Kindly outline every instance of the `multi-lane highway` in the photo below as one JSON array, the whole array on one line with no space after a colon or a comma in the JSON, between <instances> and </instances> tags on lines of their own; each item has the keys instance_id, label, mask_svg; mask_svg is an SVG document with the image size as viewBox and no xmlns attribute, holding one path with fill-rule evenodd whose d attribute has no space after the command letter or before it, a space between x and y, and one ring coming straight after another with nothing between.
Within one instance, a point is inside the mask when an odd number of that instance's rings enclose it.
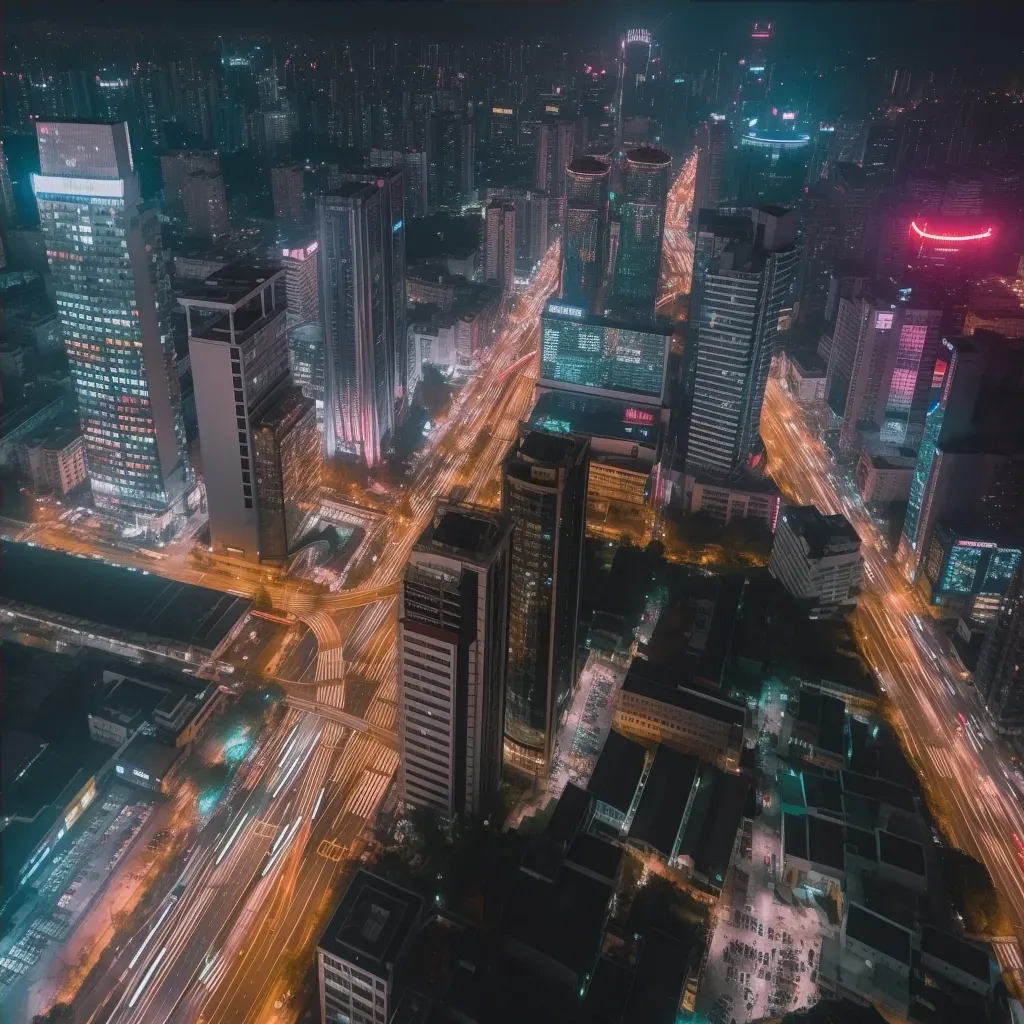
<instances>
[{"instance_id":1,"label":"multi-lane highway","mask_svg":"<svg viewBox=\"0 0 1024 1024\"><path fill-rule=\"evenodd\" d=\"M670 190L667 205L660 290L659 309L664 309L681 295L689 293L691 287L693 263L693 242L688 230L688 226L694 198L697 163L697 155L695 151L682 167Z\"/></svg>"},{"instance_id":2,"label":"multi-lane highway","mask_svg":"<svg viewBox=\"0 0 1024 1024\"><path fill-rule=\"evenodd\" d=\"M326 713L290 710L283 724L266 735L251 756L247 783L198 835L188 866L175 888L91 991L110 992L102 1004L91 1009L90 1020L135 1022L285 1020L294 1017L285 994L296 978L295 964L306 963L332 901L332 887L349 864L394 775L398 753L372 735L350 731L328 717L347 703L342 676L353 675L373 691L362 717L380 731L394 731L397 693L395 589L411 548L438 501L457 487L471 499L482 497L495 477L519 422L529 410L538 372L539 314L557 279L557 251L552 249L482 363L479 373L458 393L447 416L435 432L409 486L410 515L393 515L375 525L363 550L380 552L362 589L370 601L335 596L304 616L325 650L338 652L337 665L317 666L307 687L309 699Z\"/></svg>"},{"instance_id":3,"label":"multi-lane highway","mask_svg":"<svg viewBox=\"0 0 1024 1024\"><path fill-rule=\"evenodd\" d=\"M850 486L834 474L828 454L804 418L802 409L777 378L769 380L760 426L769 454L769 470L789 501L815 504L823 513L844 513L860 535L864 560L864 586L855 621L862 650L879 680L892 707L894 723L901 741L932 800L951 841L986 863L1019 938L1024 937L1024 855L1017 845L1024 837L1024 816L1012 764L987 727L947 643L923 616L923 606L892 560L887 543ZM997 946L1003 965L1018 969L1022 962L1017 947Z\"/></svg>"}]
</instances>

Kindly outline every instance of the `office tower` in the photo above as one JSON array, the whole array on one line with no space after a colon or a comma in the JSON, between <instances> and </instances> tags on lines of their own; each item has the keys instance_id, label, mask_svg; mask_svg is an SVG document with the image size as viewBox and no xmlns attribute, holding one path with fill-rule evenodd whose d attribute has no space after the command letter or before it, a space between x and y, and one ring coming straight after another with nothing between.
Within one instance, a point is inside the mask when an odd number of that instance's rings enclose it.
<instances>
[{"instance_id":1,"label":"office tower","mask_svg":"<svg viewBox=\"0 0 1024 1024\"><path fill-rule=\"evenodd\" d=\"M298 539L301 523L317 496L320 455L313 403L291 384L288 367L283 268L235 264L221 270L177 300L185 307L212 546L217 550L251 561L284 559Z\"/></svg>"},{"instance_id":2,"label":"office tower","mask_svg":"<svg viewBox=\"0 0 1024 1024\"><path fill-rule=\"evenodd\" d=\"M511 580L509 603L509 645L505 718L506 762L512 767L529 775L544 776L548 770L558 723L569 705L576 683L577 626L584 536L589 447L588 439L575 435L556 435L521 426L516 445L505 459L502 476L502 514L512 525Z\"/></svg>"},{"instance_id":3,"label":"office tower","mask_svg":"<svg viewBox=\"0 0 1024 1024\"><path fill-rule=\"evenodd\" d=\"M1020 523L1019 500L1014 508L1015 482L1024 463L1024 419L1019 396L1024 387L1024 342L981 331L969 337L941 338L931 394L898 551L898 561L909 579L917 580L923 558L930 547L933 530L938 520L976 525L998 535Z\"/></svg>"},{"instance_id":4,"label":"office tower","mask_svg":"<svg viewBox=\"0 0 1024 1024\"><path fill-rule=\"evenodd\" d=\"M832 176L836 189L836 196L842 220L842 230L838 254L840 259L855 260L864 260L872 248L872 229L885 183L877 176L872 175L853 163L840 163L835 167Z\"/></svg>"},{"instance_id":5,"label":"office tower","mask_svg":"<svg viewBox=\"0 0 1024 1024\"><path fill-rule=\"evenodd\" d=\"M313 230L309 229L291 245L281 247L281 262L286 272L285 276L287 308L287 324L291 327L306 323L318 323L320 319L318 280L318 259L319 243Z\"/></svg>"},{"instance_id":6,"label":"office tower","mask_svg":"<svg viewBox=\"0 0 1024 1024\"><path fill-rule=\"evenodd\" d=\"M798 319L811 332L818 331L823 326L831 276L836 266L841 226L834 185L827 181L814 181L808 187L799 204L801 227L800 263L795 294L799 306Z\"/></svg>"},{"instance_id":7,"label":"office tower","mask_svg":"<svg viewBox=\"0 0 1024 1024\"><path fill-rule=\"evenodd\" d=\"M560 295L566 302L581 306L588 312L596 311L607 257L609 165L593 157L581 157L572 161L566 171L566 201L562 224Z\"/></svg>"},{"instance_id":8,"label":"office tower","mask_svg":"<svg viewBox=\"0 0 1024 1024\"><path fill-rule=\"evenodd\" d=\"M626 152L622 191L619 202L619 238L614 267L613 302L615 308L647 318L654 315L659 289L663 236L670 180L671 158L660 150L647 147Z\"/></svg>"},{"instance_id":9,"label":"office tower","mask_svg":"<svg viewBox=\"0 0 1024 1024\"><path fill-rule=\"evenodd\" d=\"M693 210L695 219L698 211L702 209L714 209L718 207L721 194L723 168L728 145L729 124L724 115L713 114L698 128L698 161Z\"/></svg>"},{"instance_id":10,"label":"office tower","mask_svg":"<svg viewBox=\"0 0 1024 1024\"><path fill-rule=\"evenodd\" d=\"M549 246L549 229L550 198L546 193L520 192L514 198L516 229L516 272L525 278L531 276L542 260Z\"/></svg>"},{"instance_id":11,"label":"office tower","mask_svg":"<svg viewBox=\"0 0 1024 1024\"><path fill-rule=\"evenodd\" d=\"M793 597L807 604L810 618L828 617L856 606L861 581L862 565L859 536L846 518L842 514L824 515L813 505L784 507L774 536L769 564L772 573Z\"/></svg>"},{"instance_id":12,"label":"office tower","mask_svg":"<svg viewBox=\"0 0 1024 1024\"><path fill-rule=\"evenodd\" d=\"M293 552L305 533L305 525L318 507L322 458L322 446L316 420L315 402L293 384L285 390L256 422L252 434L255 462L259 528L259 560L282 563Z\"/></svg>"},{"instance_id":13,"label":"office tower","mask_svg":"<svg viewBox=\"0 0 1024 1024\"><path fill-rule=\"evenodd\" d=\"M511 292L514 283L516 247L516 218L514 206L492 203L487 206L485 213L485 283L497 285L504 292Z\"/></svg>"},{"instance_id":14,"label":"office tower","mask_svg":"<svg viewBox=\"0 0 1024 1024\"><path fill-rule=\"evenodd\" d=\"M491 105L488 126L487 160L488 164L488 180L493 183L506 180L509 174L513 170L519 143L519 119L515 105L509 101Z\"/></svg>"},{"instance_id":15,"label":"office tower","mask_svg":"<svg viewBox=\"0 0 1024 1024\"><path fill-rule=\"evenodd\" d=\"M575 123L571 121L545 120L538 124L536 132L534 175L534 184L537 191L546 192L553 198L561 199L565 196L566 182L566 170L573 156L576 133Z\"/></svg>"},{"instance_id":16,"label":"office tower","mask_svg":"<svg viewBox=\"0 0 1024 1024\"><path fill-rule=\"evenodd\" d=\"M660 406L666 395L666 376L671 335L671 322L665 317L648 317L638 321L586 314L581 308L570 306L559 300L552 300L546 305L542 318L542 350L540 382L542 387L596 394Z\"/></svg>"},{"instance_id":17,"label":"office tower","mask_svg":"<svg viewBox=\"0 0 1024 1024\"><path fill-rule=\"evenodd\" d=\"M447 112L432 115L427 126L428 190L430 207L458 211L476 189L475 164L475 135L473 121L465 115Z\"/></svg>"},{"instance_id":18,"label":"office tower","mask_svg":"<svg viewBox=\"0 0 1024 1024\"><path fill-rule=\"evenodd\" d=\"M7 227L14 225L18 220L17 211L11 179L2 141L0 141L0 226Z\"/></svg>"},{"instance_id":19,"label":"office tower","mask_svg":"<svg viewBox=\"0 0 1024 1024\"><path fill-rule=\"evenodd\" d=\"M287 107L286 102L282 101L279 105L279 109L269 110L264 110L262 120L264 149L272 155L280 147L288 147L291 142L294 118L292 113Z\"/></svg>"},{"instance_id":20,"label":"office tower","mask_svg":"<svg viewBox=\"0 0 1024 1024\"><path fill-rule=\"evenodd\" d=\"M428 165L426 152L422 150L401 151L395 150L372 149L370 155L370 167L400 167L405 173L405 220L427 216L430 210L428 202Z\"/></svg>"},{"instance_id":21,"label":"office tower","mask_svg":"<svg viewBox=\"0 0 1024 1024\"><path fill-rule=\"evenodd\" d=\"M401 170L365 171L376 176L369 180L348 181L323 196L318 203L318 237L320 241L320 285L321 319L324 331L325 421L325 451L328 457L347 454L373 466L380 461L395 428L396 399L403 404L409 372L405 323L405 243Z\"/></svg>"},{"instance_id":22,"label":"office tower","mask_svg":"<svg viewBox=\"0 0 1024 1024\"><path fill-rule=\"evenodd\" d=\"M754 208L750 218L722 218L701 210L694 259L694 287L697 306L691 336L696 342L694 386L687 455L687 471L697 470L725 475L744 463L757 444L761 408L777 331L779 309L788 304L796 274L799 255L795 242L796 214L777 207Z\"/></svg>"},{"instance_id":23,"label":"office tower","mask_svg":"<svg viewBox=\"0 0 1024 1024\"><path fill-rule=\"evenodd\" d=\"M856 457L866 440L900 445L920 442L937 354L941 311L909 308L897 301L898 295L878 286L864 286L855 297L841 297L832 334L826 378L826 401L833 415L841 420L838 449L843 457Z\"/></svg>"},{"instance_id":24,"label":"office tower","mask_svg":"<svg viewBox=\"0 0 1024 1024\"><path fill-rule=\"evenodd\" d=\"M442 505L412 548L401 586L398 637L400 797L408 805L430 808L449 818L457 814L478 815L491 810L500 782L503 748L505 687L508 644L508 614L511 529L501 517L467 507Z\"/></svg>"},{"instance_id":25,"label":"office tower","mask_svg":"<svg viewBox=\"0 0 1024 1024\"><path fill-rule=\"evenodd\" d=\"M164 212L171 217L184 217L185 213L183 190L184 180L189 175L199 171L215 174L220 172L219 158L216 154L192 151L179 151L161 156L161 168L164 186Z\"/></svg>"},{"instance_id":26,"label":"office tower","mask_svg":"<svg viewBox=\"0 0 1024 1024\"><path fill-rule=\"evenodd\" d=\"M616 140L619 146L640 145L651 140L646 137L652 110L651 70L652 44L650 31L642 29L628 30L620 42Z\"/></svg>"},{"instance_id":27,"label":"office tower","mask_svg":"<svg viewBox=\"0 0 1024 1024\"><path fill-rule=\"evenodd\" d=\"M272 192L275 220L299 222L304 219L305 172L302 164L286 164L273 167L271 173Z\"/></svg>"},{"instance_id":28,"label":"office tower","mask_svg":"<svg viewBox=\"0 0 1024 1024\"><path fill-rule=\"evenodd\" d=\"M982 214L984 203L984 182L979 178L956 175L950 177L946 184L940 211L943 215L953 217L977 217Z\"/></svg>"},{"instance_id":29,"label":"office tower","mask_svg":"<svg viewBox=\"0 0 1024 1024\"><path fill-rule=\"evenodd\" d=\"M188 235L212 241L227 234L230 229L227 214L227 202L223 176L219 173L196 171L186 176L182 182L182 195L185 211Z\"/></svg>"},{"instance_id":30,"label":"office tower","mask_svg":"<svg viewBox=\"0 0 1024 1024\"><path fill-rule=\"evenodd\" d=\"M175 355L170 326L170 285L164 267L156 209L141 207L126 123L36 122L41 172L32 178L75 388L81 425L85 438L90 485L97 507L131 520L160 514L180 498L190 479Z\"/></svg>"},{"instance_id":31,"label":"office tower","mask_svg":"<svg viewBox=\"0 0 1024 1024\"><path fill-rule=\"evenodd\" d=\"M415 936L420 932L424 900L421 896L360 868L352 878L338 907L317 944L317 961L321 1024L333 1024L344 1021L354 1024L387 1024L394 1019L401 996L400 984L405 975L406 961Z\"/></svg>"},{"instance_id":32,"label":"office tower","mask_svg":"<svg viewBox=\"0 0 1024 1024\"><path fill-rule=\"evenodd\" d=\"M900 126L889 122L874 122L868 125L865 135L863 154L860 163L864 170L891 184L895 177L898 167L902 134Z\"/></svg>"},{"instance_id":33,"label":"office tower","mask_svg":"<svg viewBox=\"0 0 1024 1024\"><path fill-rule=\"evenodd\" d=\"M1017 735L1024 733L1024 568L1018 567L1015 576L985 637L974 676L974 682L984 702L990 720L999 733Z\"/></svg>"},{"instance_id":34,"label":"office tower","mask_svg":"<svg viewBox=\"0 0 1024 1024\"><path fill-rule=\"evenodd\" d=\"M786 205L795 203L802 194L812 150L810 135L791 131L748 128L741 136L735 164L733 194L736 206L752 206L764 204Z\"/></svg>"}]
</instances>

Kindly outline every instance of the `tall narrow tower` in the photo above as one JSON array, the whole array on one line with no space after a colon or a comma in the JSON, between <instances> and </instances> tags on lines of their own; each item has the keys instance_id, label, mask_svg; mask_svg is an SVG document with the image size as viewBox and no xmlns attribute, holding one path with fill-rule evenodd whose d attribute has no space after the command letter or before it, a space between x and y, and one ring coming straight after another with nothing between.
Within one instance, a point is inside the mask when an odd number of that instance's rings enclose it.
<instances>
[{"instance_id":1,"label":"tall narrow tower","mask_svg":"<svg viewBox=\"0 0 1024 1024\"><path fill-rule=\"evenodd\" d=\"M188 464L176 362L170 325L171 292L162 257L156 209L142 207L126 122L36 122L41 171L33 181L85 438L90 483L97 506L128 520L144 520L167 510L183 493L191 474Z\"/></svg>"},{"instance_id":2,"label":"tall narrow tower","mask_svg":"<svg viewBox=\"0 0 1024 1024\"><path fill-rule=\"evenodd\" d=\"M562 251L560 296L568 302L584 307L588 313L596 311L607 255L608 217L608 199L610 166L601 160L588 156L574 159L566 170L566 204L562 224Z\"/></svg>"}]
</instances>

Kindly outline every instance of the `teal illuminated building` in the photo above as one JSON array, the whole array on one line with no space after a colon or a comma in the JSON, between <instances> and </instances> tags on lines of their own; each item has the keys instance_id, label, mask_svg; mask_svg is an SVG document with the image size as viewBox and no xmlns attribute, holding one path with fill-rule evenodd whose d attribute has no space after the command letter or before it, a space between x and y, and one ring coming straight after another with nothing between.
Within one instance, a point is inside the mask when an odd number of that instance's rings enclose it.
<instances>
[{"instance_id":1,"label":"teal illuminated building","mask_svg":"<svg viewBox=\"0 0 1024 1024\"><path fill-rule=\"evenodd\" d=\"M619 240L614 269L612 304L613 309L648 317L654 314L658 295L664 228L670 182L671 158L662 151L647 146L626 152L622 193L616 198L619 223Z\"/></svg>"},{"instance_id":2,"label":"teal illuminated building","mask_svg":"<svg viewBox=\"0 0 1024 1024\"><path fill-rule=\"evenodd\" d=\"M542 346L541 387L583 391L660 405L664 396L671 327L669 320L634 321L590 315L584 307L553 299L547 305L542 317Z\"/></svg>"}]
</instances>

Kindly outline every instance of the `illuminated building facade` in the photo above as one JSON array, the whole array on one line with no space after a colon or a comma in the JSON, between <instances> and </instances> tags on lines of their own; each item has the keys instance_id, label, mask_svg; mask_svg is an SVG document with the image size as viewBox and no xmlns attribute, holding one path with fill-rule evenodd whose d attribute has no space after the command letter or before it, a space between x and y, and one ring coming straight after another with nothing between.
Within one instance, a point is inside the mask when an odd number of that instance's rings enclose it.
<instances>
[{"instance_id":1,"label":"illuminated building facade","mask_svg":"<svg viewBox=\"0 0 1024 1024\"><path fill-rule=\"evenodd\" d=\"M663 235L670 181L671 157L659 150L647 147L626 153L622 193L619 204L619 237L614 269L612 304L614 308L644 316L654 316L659 289Z\"/></svg>"},{"instance_id":2,"label":"illuminated building facade","mask_svg":"<svg viewBox=\"0 0 1024 1024\"><path fill-rule=\"evenodd\" d=\"M575 123L571 121L546 120L540 122L536 129L534 183L537 191L547 193L551 198L560 199L566 195L566 169L571 161L574 148L575 130Z\"/></svg>"},{"instance_id":3,"label":"illuminated building facade","mask_svg":"<svg viewBox=\"0 0 1024 1024\"><path fill-rule=\"evenodd\" d=\"M316 404L318 429L323 430L324 384L323 330L320 321L319 288L319 243L310 229L300 243L282 247L280 251L281 262L285 269L289 363L292 380Z\"/></svg>"},{"instance_id":4,"label":"illuminated building facade","mask_svg":"<svg viewBox=\"0 0 1024 1024\"><path fill-rule=\"evenodd\" d=\"M309 427L316 441L315 415L312 402L290 384L284 298L284 269L278 266L263 267L238 264L224 268L178 300L185 307L212 547L220 552L250 561L284 558L289 540L297 540L296 507L309 501L318 462L309 451Z\"/></svg>"},{"instance_id":5,"label":"illuminated building facade","mask_svg":"<svg viewBox=\"0 0 1024 1024\"><path fill-rule=\"evenodd\" d=\"M990 719L999 733L1017 735L1024 733L1024 569L1019 568L985 637L973 681L984 701Z\"/></svg>"},{"instance_id":6,"label":"illuminated building facade","mask_svg":"<svg viewBox=\"0 0 1024 1024\"><path fill-rule=\"evenodd\" d=\"M182 194L188 234L212 242L227 234L230 229L227 213L227 202L223 176L218 172L196 171L186 176L182 183Z\"/></svg>"},{"instance_id":7,"label":"illuminated building facade","mask_svg":"<svg viewBox=\"0 0 1024 1024\"><path fill-rule=\"evenodd\" d=\"M514 206L497 203L490 203L485 210L485 249L484 272L485 283L496 285L504 292L511 292L514 283L516 255L516 212Z\"/></svg>"},{"instance_id":8,"label":"illuminated building facade","mask_svg":"<svg viewBox=\"0 0 1024 1024\"><path fill-rule=\"evenodd\" d=\"M566 199L563 217L560 285L559 294L567 303L584 307L587 313L596 311L607 257L610 165L592 157L582 157L572 161L566 171Z\"/></svg>"},{"instance_id":9,"label":"illuminated building facade","mask_svg":"<svg viewBox=\"0 0 1024 1024\"><path fill-rule=\"evenodd\" d=\"M509 650L505 716L505 762L513 769L534 776L547 775L558 724L570 702L576 683L577 628L583 551L589 451L588 439L575 435L558 435L522 426L516 445L505 460L502 475L502 515L512 524L512 537L509 609Z\"/></svg>"},{"instance_id":10,"label":"illuminated building facade","mask_svg":"<svg viewBox=\"0 0 1024 1024\"><path fill-rule=\"evenodd\" d=\"M130 521L153 518L179 500L191 478L182 419L177 367L170 325L170 284L164 266L156 210L141 207L127 124L42 121L36 123L41 172L32 179L74 384L92 492L97 507Z\"/></svg>"},{"instance_id":11,"label":"illuminated building facade","mask_svg":"<svg viewBox=\"0 0 1024 1024\"><path fill-rule=\"evenodd\" d=\"M637 145L649 140L642 138L630 138L630 127L650 118L653 110L653 99L651 83L652 39L650 31L643 29L628 30L620 41L619 78L616 140L620 146L627 144Z\"/></svg>"},{"instance_id":12,"label":"illuminated building facade","mask_svg":"<svg viewBox=\"0 0 1024 1024\"><path fill-rule=\"evenodd\" d=\"M698 161L693 212L694 220L701 209L717 209L722 192L723 170L728 143L729 124L724 115L713 114L698 128Z\"/></svg>"},{"instance_id":13,"label":"illuminated building facade","mask_svg":"<svg viewBox=\"0 0 1024 1024\"><path fill-rule=\"evenodd\" d=\"M995 615L1021 560L1021 547L1011 545L1002 545L993 540L979 539L970 531L960 531L939 521L934 528L920 580L927 599L942 618L956 618L966 614L976 621L990 621Z\"/></svg>"},{"instance_id":14,"label":"illuminated building facade","mask_svg":"<svg viewBox=\"0 0 1024 1024\"><path fill-rule=\"evenodd\" d=\"M457 814L477 815L488 812L499 789L503 751L505 687L508 650L508 611L511 530L503 518L473 508L442 505L413 547L402 581L398 630L398 723L400 758L399 780L401 799L408 805L429 808L451 819Z\"/></svg>"},{"instance_id":15,"label":"illuminated building facade","mask_svg":"<svg viewBox=\"0 0 1024 1024\"><path fill-rule=\"evenodd\" d=\"M395 429L396 407L404 402L408 368L405 317L405 246L401 170L365 172L362 180L346 182L322 197L318 206L318 236L320 243L320 296L324 343L325 413L325 452L328 458L341 455L359 459L369 466L379 463Z\"/></svg>"},{"instance_id":16,"label":"illuminated building facade","mask_svg":"<svg viewBox=\"0 0 1024 1024\"><path fill-rule=\"evenodd\" d=\"M271 176L274 216L276 220L295 222L303 220L305 216L304 199L304 167L300 164L294 163L276 166L271 169Z\"/></svg>"},{"instance_id":17,"label":"illuminated building facade","mask_svg":"<svg viewBox=\"0 0 1024 1024\"><path fill-rule=\"evenodd\" d=\"M754 209L750 219L700 215L694 259L694 302L691 311L691 335L696 341L693 397L686 457L687 473L705 472L724 476L746 461L757 442L762 404L777 331L779 311L789 300L797 273L796 214L777 207Z\"/></svg>"},{"instance_id":18,"label":"illuminated building facade","mask_svg":"<svg viewBox=\"0 0 1024 1024\"><path fill-rule=\"evenodd\" d=\"M560 300L552 300L547 304L542 319L541 385L619 397L634 396L641 402L660 405L664 395L671 326L665 318L646 323L587 315L582 306L574 306Z\"/></svg>"}]
</instances>

